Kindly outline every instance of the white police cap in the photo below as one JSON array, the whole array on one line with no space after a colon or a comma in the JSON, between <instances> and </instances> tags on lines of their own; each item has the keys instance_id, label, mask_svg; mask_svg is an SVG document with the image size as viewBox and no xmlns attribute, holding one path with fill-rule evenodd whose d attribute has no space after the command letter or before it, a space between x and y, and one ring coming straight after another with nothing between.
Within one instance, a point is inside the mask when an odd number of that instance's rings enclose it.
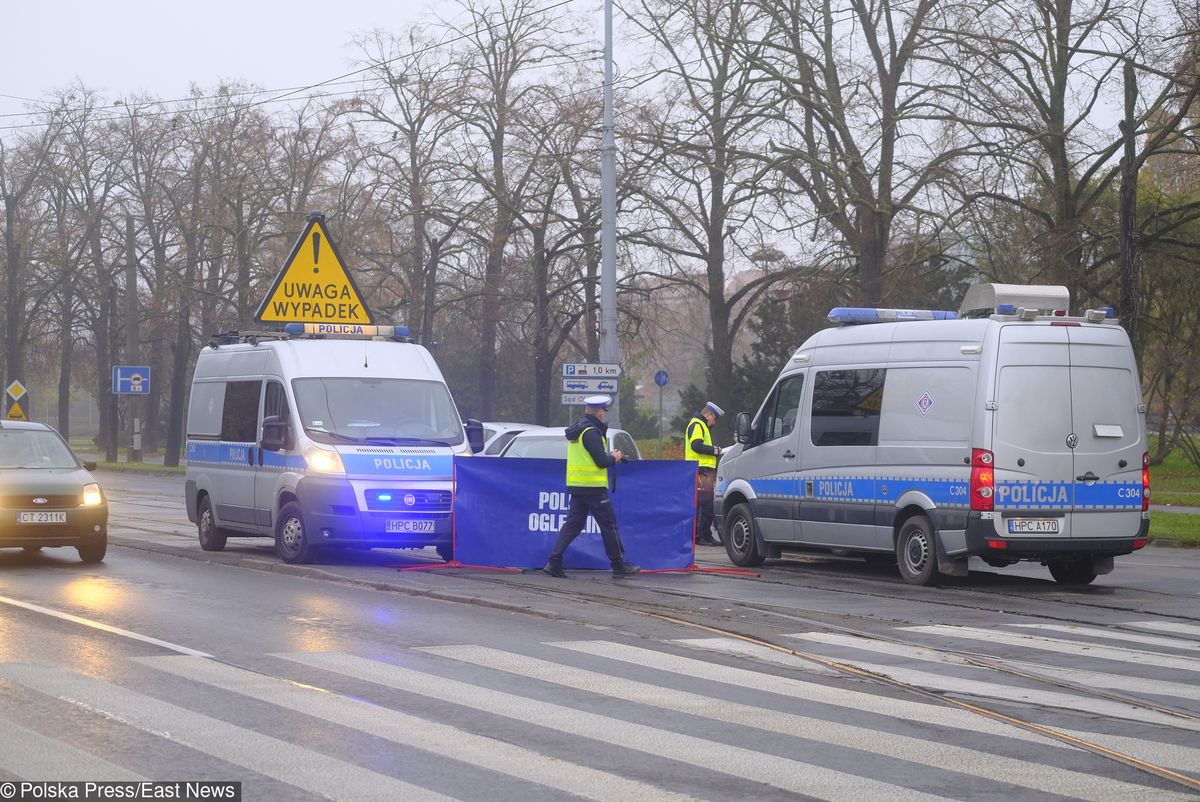
<instances>
[{"instance_id":1,"label":"white police cap","mask_svg":"<svg viewBox=\"0 0 1200 802\"><path fill-rule=\"evenodd\" d=\"M719 418L724 414L723 410L713 402L706 402L705 408Z\"/></svg>"},{"instance_id":2,"label":"white police cap","mask_svg":"<svg viewBox=\"0 0 1200 802\"><path fill-rule=\"evenodd\" d=\"M607 410L612 402L611 396L605 395L588 396L584 400L585 406Z\"/></svg>"}]
</instances>

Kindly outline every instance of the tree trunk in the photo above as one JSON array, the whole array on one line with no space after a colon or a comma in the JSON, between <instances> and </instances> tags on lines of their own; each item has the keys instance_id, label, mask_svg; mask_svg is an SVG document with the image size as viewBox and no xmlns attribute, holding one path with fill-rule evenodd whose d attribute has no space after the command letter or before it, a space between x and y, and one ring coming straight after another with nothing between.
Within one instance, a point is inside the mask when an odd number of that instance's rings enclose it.
<instances>
[{"instance_id":1,"label":"tree trunk","mask_svg":"<svg viewBox=\"0 0 1200 802\"><path fill-rule=\"evenodd\" d=\"M64 439L70 439L70 417L71 383L74 351L73 316L72 311L74 296L74 282L69 278L65 281L63 305L60 320L60 355L57 410L57 429Z\"/></svg>"},{"instance_id":2,"label":"tree trunk","mask_svg":"<svg viewBox=\"0 0 1200 802\"><path fill-rule=\"evenodd\" d=\"M549 425L552 386L553 356L550 352L550 322L549 269L545 245L545 226L538 226L531 231L533 242L532 257L533 265L535 318L534 347L535 408L533 421L541 426Z\"/></svg>"},{"instance_id":3,"label":"tree trunk","mask_svg":"<svg viewBox=\"0 0 1200 802\"><path fill-rule=\"evenodd\" d=\"M5 387L14 380L23 380L23 352L20 334L24 316L22 307L25 295L18 290L22 285L20 259L20 248L16 238L16 199L11 196L5 196L5 286L6 290L4 304L5 314L4 373L3 378ZM5 395L1 404L7 409L8 399Z\"/></svg>"}]
</instances>

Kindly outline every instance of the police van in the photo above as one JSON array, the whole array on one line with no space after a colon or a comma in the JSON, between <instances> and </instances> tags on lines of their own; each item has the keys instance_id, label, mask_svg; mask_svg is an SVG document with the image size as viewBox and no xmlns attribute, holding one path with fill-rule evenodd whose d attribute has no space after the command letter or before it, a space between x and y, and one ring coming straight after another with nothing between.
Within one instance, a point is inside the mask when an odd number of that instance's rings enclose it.
<instances>
[{"instance_id":1,"label":"police van","mask_svg":"<svg viewBox=\"0 0 1200 802\"><path fill-rule=\"evenodd\" d=\"M192 384L187 423L186 505L189 519L196 524L202 549L223 550L229 537L274 537L277 556L289 563L310 563L322 547L434 548L446 560L452 559L452 458L482 449L482 428L475 420L464 426L438 366L426 348L406 341L403 327L326 324L289 324L283 333L216 336L199 354Z\"/></svg>"},{"instance_id":2,"label":"police van","mask_svg":"<svg viewBox=\"0 0 1200 802\"><path fill-rule=\"evenodd\" d=\"M1057 582L1083 585L1112 570L1113 559L1147 544L1150 493L1144 405L1130 339L1107 308L1069 317L1065 287L982 284L970 287L959 312L837 308L828 317L837 326L818 332L796 350L753 419L746 412L736 416L737 443L718 464L715 510L731 561L747 567L790 550L824 550L873 558L894 557L906 582L935 585L942 575L965 576L972 555L997 568L1028 559L1046 564Z\"/></svg>"}]
</instances>

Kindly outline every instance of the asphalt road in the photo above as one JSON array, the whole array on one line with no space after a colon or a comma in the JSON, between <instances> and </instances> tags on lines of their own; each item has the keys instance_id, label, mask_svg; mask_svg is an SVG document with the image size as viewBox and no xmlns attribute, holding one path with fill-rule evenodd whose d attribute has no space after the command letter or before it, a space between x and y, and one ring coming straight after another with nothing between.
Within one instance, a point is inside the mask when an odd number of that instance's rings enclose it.
<instances>
[{"instance_id":1,"label":"asphalt road","mask_svg":"<svg viewBox=\"0 0 1200 802\"><path fill-rule=\"evenodd\" d=\"M72 551L0 552L0 780L240 779L246 799L668 799L1179 799L1200 797L1200 552L1156 547L1117 560L1117 570L1085 589L1063 589L1039 566L977 571L941 589L910 588L889 569L846 559L807 557L770 562L754 580L698 574L641 576L623 581L581 572L572 580L454 570L397 572L395 565L439 562L433 552L342 552L320 566L288 567L274 558L269 540L233 540L224 553L202 553L183 513L181 478L102 474L112 500L109 556L102 566L82 566ZM706 548L700 562L725 565L721 550Z\"/></svg>"}]
</instances>

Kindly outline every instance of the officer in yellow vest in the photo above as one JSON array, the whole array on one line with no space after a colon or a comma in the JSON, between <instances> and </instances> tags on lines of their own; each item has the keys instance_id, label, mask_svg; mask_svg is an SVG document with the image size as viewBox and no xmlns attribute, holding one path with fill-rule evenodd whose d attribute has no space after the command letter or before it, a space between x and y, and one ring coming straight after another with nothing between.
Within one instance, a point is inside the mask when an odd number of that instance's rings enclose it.
<instances>
[{"instance_id":1,"label":"officer in yellow vest","mask_svg":"<svg viewBox=\"0 0 1200 802\"><path fill-rule=\"evenodd\" d=\"M606 553L610 560L614 577L623 577L640 573L640 568L625 561L609 490L609 468L624 460L620 450L606 451L606 413L613 400L609 396L592 396L584 399L584 417L565 430L568 443L566 470L566 483L570 496L569 513L560 531L543 571L551 576L566 578L562 563L565 550L584 528L589 512L599 526Z\"/></svg>"},{"instance_id":2,"label":"officer in yellow vest","mask_svg":"<svg viewBox=\"0 0 1200 802\"><path fill-rule=\"evenodd\" d=\"M708 402L703 409L692 418L685 431L685 459L698 462L697 493L697 510L695 540L697 544L715 546L720 544L712 537L712 527L714 520L714 487L716 468L721 448L713 444L711 428L723 413L722 409L712 402Z\"/></svg>"}]
</instances>

